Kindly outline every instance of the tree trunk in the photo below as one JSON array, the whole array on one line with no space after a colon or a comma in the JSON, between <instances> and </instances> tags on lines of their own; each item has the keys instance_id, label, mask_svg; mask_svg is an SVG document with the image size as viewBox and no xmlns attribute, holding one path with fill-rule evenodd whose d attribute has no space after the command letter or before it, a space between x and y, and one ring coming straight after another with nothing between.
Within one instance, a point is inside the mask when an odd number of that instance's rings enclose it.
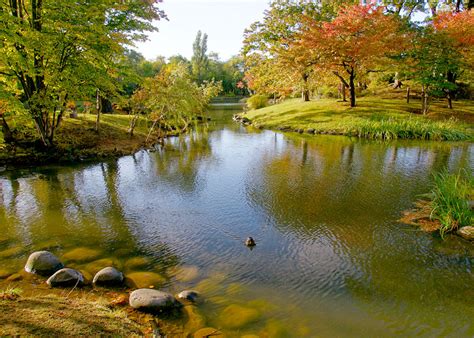
<instances>
[{"instance_id":1,"label":"tree trunk","mask_svg":"<svg viewBox=\"0 0 474 338\"><path fill-rule=\"evenodd\" d=\"M12 133L3 115L2 116L2 131L4 139L4 140L6 143L10 143L14 141L14 138Z\"/></svg>"},{"instance_id":2,"label":"tree trunk","mask_svg":"<svg viewBox=\"0 0 474 338\"><path fill-rule=\"evenodd\" d=\"M341 98L343 102L346 102L346 87L345 83L341 80L340 84L338 86L338 91Z\"/></svg>"},{"instance_id":3,"label":"tree trunk","mask_svg":"<svg viewBox=\"0 0 474 338\"><path fill-rule=\"evenodd\" d=\"M309 78L308 74L304 73L302 77L303 79L304 85L302 95L304 102L309 102L310 100L310 94L308 88L308 78Z\"/></svg>"},{"instance_id":4,"label":"tree trunk","mask_svg":"<svg viewBox=\"0 0 474 338\"><path fill-rule=\"evenodd\" d=\"M50 142L47 131L42 118L42 113L40 112L36 112L32 110L31 112L34 117L35 126L45 147L51 147L52 144Z\"/></svg>"},{"instance_id":5,"label":"tree trunk","mask_svg":"<svg viewBox=\"0 0 474 338\"><path fill-rule=\"evenodd\" d=\"M158 121L158 119L154 120L154 121L150 129L145 142L148 142L149 139Z\"/></svg>"},{"instance_id":6,"label":"tree trunk","mask_svg":"<svg viewBox=\"0 0 474 338\"><path fill-rule=\"evenodd\" d=\"M407 87L406 100L407 104L411 103L410 102L410 88L409 86Z\"/></svg>"},{"instance_id":7,"label":"tree trunk","mask_svg":"<svg viewBox=\"0 0 474 338\"><path fill-rule=\"evenodd\" d=\"M447 95L448 107L449 109L453 109L452 102L451 90L450 92L449 89Z\"/></svg>"},{"instance_id":8,"label":"tree trunk","mask_svg":"<svg viewBox=\"0 0 474 338\"><path fill-rule=\"evenodd\" d=\"M447 91L447 95L448 105L449 109L452 109L452 100L455 95L456 91L454 90L448 89ZM447 74L447 78L448 82L452 83L454 87L455 85L456 87L456 82L457 74L451 71L448 71Z\"/></svg>"},{"instance_id":9,"label":"tree trunk","mask_svg":"<svg viewBox=\"0 0 474 338\"><path fill-rule=\"evenodd\" d=\"M458 0L456 1L455 12L458 13L461 11L461 6L462 0Z\"/></svg>"},{"instance_id":10,"label":"tree trunk","mask_svg":"<svg viewBox=\"0 0 474 338\"><path fill-rule=\"evenodd\" d=\"M129 133L131 137L133 137L134 131L136 124L137 121L139 117L139 113L135 114L131 121L129 129Z\"/></svg>"},{"instance_id":11,"label":"tree trunk","mask_svg":"<svg viewBox=\"0 0 474 338\"><path fill-rule=\"evenodd\" d=\"M99 132L100 122L100 118L102 107L102 102L100 96L100 92L98 88L96 91L96 104L97 116L95 129L98 134Z\"/></svg>"},{"instance_id":12,"label":"tree trunk","mask_svg":"<svg viewBox=\"0 0 474 338\"><path fill-rule=\"evenodd\" d=\"M350 96L350 105L351 107L355 107L356 105L356 100L355 83L354 84L355 76L354 71L353 69L349 72L350 76L349 80Z\"/></svg>"},{"instance_id":13,"label":"tree trunk","mask_svg":"<svg viewBox=\"0 0 474 338\"><path fill-rule=\"evenodd\" d=\"M424 86L422 86L422 114L425 115L428 113L429 106L428 105L428 97L427 88Z\"/></svg>"}]
</instances>

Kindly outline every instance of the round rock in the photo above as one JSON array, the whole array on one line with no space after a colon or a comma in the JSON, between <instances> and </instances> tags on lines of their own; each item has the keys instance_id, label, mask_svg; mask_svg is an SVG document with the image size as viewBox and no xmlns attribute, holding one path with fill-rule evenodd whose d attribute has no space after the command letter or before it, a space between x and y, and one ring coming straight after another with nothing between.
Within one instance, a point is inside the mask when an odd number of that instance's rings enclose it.
<instances>
[{"instance_id":1,"label":"round rock","mask_svg":"<svg viewBox=\"0 0 474 338\"><path fill-rule=\"evenodd\" d=\"M142 311L153 312L160 312L174 309L182 305L170 294L166 292L150 289L139 289L134 291L130 295L129 300L130 306L134 308Z\"/></svg>"},{"instance_id":2,"label":"round rock","mask_svg":"<svg viewBox=\"0 0 474 338\"><path fill-rule=\"evenodd\" d=\"M76 286L74 285L80 286L84 284L84 278L82 274L78 271L73 269L65 268L58 271L49 278L46 283L52 287L57 287Z\"/></svg>"},{"instance_id":3,"label":"round rock","mask_svg":"<svg viewBox=\"0 0 474 338\"><path fill-rule=\"evenodd\" d=\"M113 267L106 267L98 272L94 277L93 280L93 284L100 285L118 285L123 283L124 279L123 273L119 271Z\"/></svg>"},{"instance_id":4,"label":"round rock","mask_svg":"<svg viewBox=\"0 0 474 338\"><path fill-rule=\"evenodd\" d=\"M45 276L49 276L54 273L63 268L63 265L55 255L47 251L39 251L31 254L28 259L24 269L27 272Z\"/></svg>"},{"instance_id":5,"label":"round rock","mask_svg":"<svg viewBox=\"0 0 474 338\"><path fill-rule=\"evenodd\" d=\"M192 302L196 302L199 296L199 293L195 291L191 290L184 290L177 295L178 299Z\"/></svg>"},{"instance_id":6,"label":"round rock","mask_svg":"<svg viewBox=\"0 0 474 338\"><path fill-rule=\"evenodd\" d=\"M457 234L462 237L468 240L474 240L474 226L463 226L465 227L461 227L458 231L457 229Z\"/></svg>"}]
</instances>

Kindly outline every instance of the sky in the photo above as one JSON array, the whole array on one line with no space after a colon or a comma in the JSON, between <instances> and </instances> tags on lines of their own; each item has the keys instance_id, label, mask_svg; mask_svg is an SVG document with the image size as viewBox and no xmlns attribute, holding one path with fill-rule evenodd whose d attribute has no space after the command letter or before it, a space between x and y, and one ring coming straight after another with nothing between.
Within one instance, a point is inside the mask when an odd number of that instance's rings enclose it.
<instances>
[{"instance_id":1,"label":"sky","mask_svg":"<svg viewBox=\"0 0 474 338\"><path fill-rule=\"evenodd\" d=\"M137 44L137 50L150 61L160 55L167 57L180 54L188 58L192 57L192 45L199 30L208 34L208 51L218 53L221 60L227 60L232 56L238 54L241 48L244 30L252 23L262 18L264 10L268 7L268 0L164 0L160 7L167 13L169 21L163 20L156 23L159 31L149 35L149 41Z\"/></svg>"}]
</instances>

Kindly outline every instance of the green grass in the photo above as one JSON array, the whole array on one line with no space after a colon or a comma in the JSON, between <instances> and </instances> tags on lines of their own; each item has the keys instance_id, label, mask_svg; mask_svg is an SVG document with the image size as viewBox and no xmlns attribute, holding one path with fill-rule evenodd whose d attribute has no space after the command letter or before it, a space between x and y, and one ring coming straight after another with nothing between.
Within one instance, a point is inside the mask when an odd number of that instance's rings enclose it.
<instances>
[{"instance_id":1,"label":"green grass","mask_svg":"<svg viewBox=\"0 0 474 338\"><path fill-rule=\"evenodd\" d=\"M143 336L143 326L131 320L127 312L123 309L114 309L97 301L85 299L66 298L51 294L44 296L19 297L14 299L0 299L0 336L113 336L136 337Z\"/></svg>"},{"instance_id":2,"label":"green grass","mask_svg":"<svg viewBox=\"0 0 474 338\"><path fill-rule=\"evenodd\" d=\"M401 99L392 98L388 99L368 97L358 99L358 106L351 109L347 103L337 102L333 99L324 99L308 102L303 102L299 99L288 100L280 104L256 110L249 111L245 115L254 125L272 129L299 130L325 134L335 134L374 139L416 139L439 140L469 140L473 138L472 125L474 118L474 103L466 101L455 102L453 111L443 107L443 102L432 104L432 112L427 116L418 115L419 101L408 104Z\"/></svg>"},{"instance_id":3,"label":"green grass","mask_svg":"<svg viewBox=\"0 0 474 338\"><path fill-rule=\"evenodd\" d=\"M447 233L454 231L464 226L468 226L473 224L473 213L470 206L470 201L474 196L474 179L467 171L463 171L456 174L450 174L446 171L434 175L434 186L431 192L432 198L431 207L432 205L431 218L438 220L441 224L440 233L442 237Z\"/></svg>"}]
</instances>

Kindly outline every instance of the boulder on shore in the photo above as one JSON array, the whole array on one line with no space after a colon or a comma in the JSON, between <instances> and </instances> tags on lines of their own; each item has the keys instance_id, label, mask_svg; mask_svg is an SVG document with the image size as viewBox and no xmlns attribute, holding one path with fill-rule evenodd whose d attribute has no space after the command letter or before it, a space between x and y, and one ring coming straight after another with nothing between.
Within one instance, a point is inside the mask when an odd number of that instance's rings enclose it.
<instances>
[{"instance_id":1,"label":"boulder on shore","mask_svg":"<svg viewBox=\"0 0 474 338\"><path fill-rule=\"evenodd\" d=\"M124 279L123 273L119 271L113 267L107 267L97 272L93 279L93 284L106 286L119 285L123 283Z\"/></svg>"},{"instance_id":2,"label":"boulder on shore","mask_svg":"<svg viewBox=\"0 0 474 338\"><path fill-rule=\"evenodd\" d=\"M80 286L84 284L84 278L82 274L78 271L73 269L67 268L63 268L51 276L46 282L46 283L52 287L61 287L76 286Z\"/></svg>"},{"instance_id":3,"label":"boulder on shore","mask_svg":"<svg viewBox=\"0 0 474 338\"><path fill-rule=\"evenodd\" d=\"M53 274L64 267L63 265L55 255L47 251L39 251L31 254L28 259L24 269L27 272L44 276L49 276Z\"/></svg>"},{"instance_id":4,"label":"boulder on shore","mask_svg":"<svg viewBox=\"0 0 474 338\"><path fill-rule=\"evenodd\" d=\"M465 239L470 240L474 240L474 226L464 226L457 230L457 234Z\"/></svg>"},{"instance_id":5,"label":"boulder on shore","mask_svg":"<svg viewBox=\"0 0 474 338\"><path fill-rule=\"evenodd\" d=\"M157 290L149 289L139 289L134 291L130 294L129 301L130 306L138 310L149 312L160 312L172 310L181 307L181 304L169 293Z\"/></svg>"}]
</instances>

